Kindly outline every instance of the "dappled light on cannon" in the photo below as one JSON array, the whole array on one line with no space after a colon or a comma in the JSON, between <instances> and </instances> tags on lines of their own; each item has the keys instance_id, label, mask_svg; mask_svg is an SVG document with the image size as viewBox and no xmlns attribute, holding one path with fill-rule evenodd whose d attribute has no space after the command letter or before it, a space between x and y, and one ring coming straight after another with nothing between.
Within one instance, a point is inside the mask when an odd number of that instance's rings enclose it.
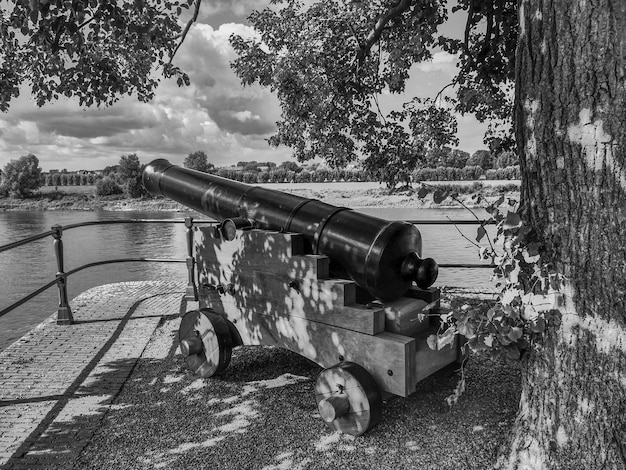
<instances>
[{"instance_id":1,"label":"dappled light on cannon","mask_svg":"<svg viewBox=\"0 0 626 470\"><path fill-rule=\"evenodd\" d=\"M409 223L388 221L282 192L247 185L193 170L184 169L159 158L146 167L143 178L147 191L167 197L218 220L218 227L197 227L194 233L199 309L187 312L182 318L178 337L180 350L189 369L204 378L222 373L229 364L233 348L243 345L279 346L299 354L324 367L315 384L315 396L321 421L331 429L360 436L381 420L383 394L405 397L413 393L417 383L442 368L457 364L462 358L459 338L437 351L429 349L426 338L439 329L439 289L430 287L437 277L438 268L435 260L422 258L422 240L419 230Z\"/></svg>"},{"instance_id":2,"label":"dappled light on cannon","mask_svg":"<svg viewBox=\"0 0 626 470\"><path fill-rule=\"evenodd\" d=\"M305 246L305 252L329 256L331 273L339 277L349 277L376 298L384 301L397 299L404 294L414 281L421 288L429 288L437 278L438 268L433 259L421 259L422 245L421 233L414 225L404 222L391 222L343 208L333 206L322 202L230 180L198 171L179 167L161 158L150 163L145 169L143 175L144 186L151 194L165 196L222 222L222 232L228 239L238 229L248 229L253 228L303 234Z\"/></svg>"}]
</instances>

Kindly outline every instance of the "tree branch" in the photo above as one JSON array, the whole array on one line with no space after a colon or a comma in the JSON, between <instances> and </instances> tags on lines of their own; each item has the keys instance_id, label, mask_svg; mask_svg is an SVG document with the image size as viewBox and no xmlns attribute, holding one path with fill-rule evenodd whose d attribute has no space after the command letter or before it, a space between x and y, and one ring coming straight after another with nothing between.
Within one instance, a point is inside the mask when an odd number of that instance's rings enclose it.
<instances>
[{"instance_id":1,"label":"tree branch","mask_svg":"<svg viewBox=\"0 0 626 470\"><path fill-rule=\"evenodd\" d=\"M442 89L440 89L433 100L434 103L436 103L438 99L442 96L443 92L448 88L455 85L454 81L452 81L444 86Z\"/></svg>"},{"instance_id":2,"label":"tree branch","mask_svg":"<svg viewBox=\"0 0 626 470\"><path fill-rule=\"evenodd\" d=\"M394 18L399 16L411 6L413 0L399 0L397 4L389 9L386 13L379 17L373 29L369 33L365 39L364 43L360 47L357 57L359 65L363 63L371 48L379 39L388 22Z\"/></svg>"},{"instance_id":3,"label":"tree branch","mask_svg":"<svg viewBox=\"0 0 626 470\"><path fill-rule=\"evenodd\" d=\"M195 0L195 6L193 15L191 19L187 23L180 37L180 40L177 45L175 49L171 55L168 64L170 66L177 52L181 46L185 39L193 23L197 21L198 16L200 7L202 0Z\"/></svg>"},{"instance_id":4,"label":"tree branch","mask_svg":"<svg viewBox=\"0 0 626 470\"><path fill-rule=\"evenodd\" d=\"M472 54L469 49L470 31L473 23L474 11L474 1L470 0L468 15L465 28L464 37L464 50L468 58L468 61L472 64L474 63Z\"/></svg>"}]
</instances>

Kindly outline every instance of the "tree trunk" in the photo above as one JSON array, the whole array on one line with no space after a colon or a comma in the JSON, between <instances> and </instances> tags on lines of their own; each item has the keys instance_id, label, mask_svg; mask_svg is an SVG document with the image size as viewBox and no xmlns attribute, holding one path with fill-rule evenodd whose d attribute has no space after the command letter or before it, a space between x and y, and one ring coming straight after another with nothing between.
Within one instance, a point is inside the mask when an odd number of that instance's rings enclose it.
<instances>
[{"instance_id":1,"label":"tree trunk","mask_svg":"<svg viewBox=\"0 0 626 470\"><path fill-rule=\"evenodd\" d=\"M525 359L520 406L512 437L510 453L499 461L500 467L519 469L626 469L626 95L625 84L626 42L626 3L622 0L519 0L519 31L515 108L516 132L523 178L522 188L525 216L545 243L544 259L552 261L555 268L566 275L563 303L559 305L563 324L545 338L538 351L531 352Z\"/></svg>"}]
</instances>

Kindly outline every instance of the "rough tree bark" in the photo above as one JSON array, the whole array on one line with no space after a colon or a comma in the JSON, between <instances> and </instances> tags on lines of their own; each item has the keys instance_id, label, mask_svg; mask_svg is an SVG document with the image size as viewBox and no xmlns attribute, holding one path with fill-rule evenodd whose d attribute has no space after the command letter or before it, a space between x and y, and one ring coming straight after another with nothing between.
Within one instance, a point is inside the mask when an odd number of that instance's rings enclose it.
<instances>
[{"instance_id":1,"label":"rough tree bark","mask_svg":"<svg viewBox=\"0 0 626 470\"><path fill-rule=\"evenodd\" d=\"M517 59L516 99L516 133L523 177L522 192L526 218L546 243L547 257L566 277L561 326L541 343L542 350L525 357L521 402L509 454L500 460L501 467L520 469L626 469L626 92L625 88L626 40L626 3L622 0L519 0L520 23Z\"/></svg>"}]
</instances>

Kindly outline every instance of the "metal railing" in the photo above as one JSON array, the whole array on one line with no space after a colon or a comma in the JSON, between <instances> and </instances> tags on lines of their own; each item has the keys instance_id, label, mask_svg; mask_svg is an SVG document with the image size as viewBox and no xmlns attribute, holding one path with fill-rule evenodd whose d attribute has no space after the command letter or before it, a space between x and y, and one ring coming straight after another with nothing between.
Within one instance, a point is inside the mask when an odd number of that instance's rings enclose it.
<instances>
[{"instance_id":1,"label":"metal railing","mask_svg":"<svg viewBox=\"0 0 626 470\"><path fill-rule=\"evenodd\" d=\"M409 220L405 221L415 225L470 225L494 225L497 223L493 220L487 221L482 221L477 219L471 220L453 220L449 218L445 220ZM495 268L495 264L493 262L488 264L486 263L438 263L439 268L465 268L470 269ZM462 236L466 238L463 234L461 233Z\"/></svg>"},{"instance_id":2,"label":"metal railing","mask_svg":"<svg viewBox=\"0 0 626 470\"><path fill-rule=\"evenodd\" d=\"M71 308L69 304L67 290L67 278L85 269L106 264L130 262L186 263L188 273L188 283L184 297L189 300L198 300L198 295L195 280L195 259L193 255L193 232L194 224L215 224L215 220L194 220L191 216L184 219L131 219L96 221L90 221L65 225L55 225L48 231L14 242L0 246L0 253L52 236L57 268L55 279L37 289L0 311L0 318L56 284L58 286L59 302L57 313L57 324L73 324L73 319ZM186 259L135 257L112 259L93 262L82 265L65 272L64 265L64 249L62 236L65 231L86 226L122 224L144 224L142 223L180 224L184 222L186 229L187 255Z\"/></svg>"},{"instance_id":3,"label":"metal railing","mask_svg":"<svg viewBox=\"0 0 626 470\"><path fill-rule=\"evenodd\" d=\"M216 220L194 220L191 216L184 219L131 219L96 221L90 221L65 225L54 225L49 231L28 237L21 240L0 246L0 253L7 251L50 236L53 236L53 245L57 266L56 278L0 311L0 318L45 291L54 285L58 285L59 302L57 317L57 324L73 324L73 318L67 292L67 278L85 269L107 264L131 262L180 263L186 263L188 275L188 282L185 294L186 300L198 300L198 289L195 280L195 269L196 261L193 255L193 232L194 224L216 224ZM185 223L186 232L187 257L183 259L138 257L111 259L88 263L65 272L64 267L64 249L62 236L65 231L86 226L122 224L143 224L150 224L154 223L175 224ZM415 225L479 225L485 223L477 220L412 220L406 221ZM442 268L493 268L494 264L448 263L438 264Z\"/></svg>"}]
</instances>

